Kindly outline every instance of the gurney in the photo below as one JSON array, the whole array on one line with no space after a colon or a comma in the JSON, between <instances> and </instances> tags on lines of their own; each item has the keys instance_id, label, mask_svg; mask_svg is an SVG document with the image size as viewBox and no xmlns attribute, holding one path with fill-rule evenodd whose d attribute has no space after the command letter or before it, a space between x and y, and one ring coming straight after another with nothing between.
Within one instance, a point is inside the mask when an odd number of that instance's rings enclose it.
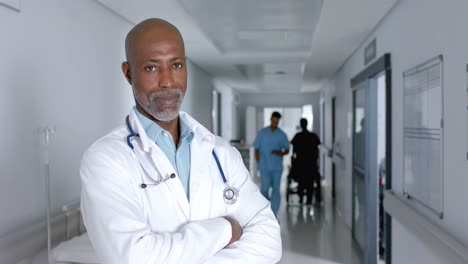
<instances>
[{"instance_id":1,"label":"gurney","mask_svg":"<svg viewBox=\"0 0 468 264\"><path fill-rule=\"evenodd\" d=\"M61 212L55 215L51 216L51 202L50 173L49 146L51 134L55 133L55 127L46 126L43 131L44 137L44 164L45 170L46 206L47 243L48 262L51 264L98 264L99 262L90 241L83 224L79 200L61 207ZM51 228L57 226L59 227L63 226L63 220L65 220L65 231L58 228ZM72 228L76 222L75 228Z\"/></svg>"},{"instance_id":2,"label":"gurney","mask_svg":"<svg viewBox=\"0 0 468 264\"><path fill-rule=\"evenodd\" d=\"M66 205L62 207L62 218L65 217L65 240L59 241L56 245L52 247L52 234L58 232L52 232L51 224L48 224L48 258L50 264L67 264L71 263L88 264L98 264L99 262L83 225L81 218L80 202L76 202L70 205ZM72 224L77 223L73 231ZM75 222L72 220L76 218ZM58 235L54 235L55 238ZM59 216L54 218L61 217Z\"/></svg>"}]
</instances>

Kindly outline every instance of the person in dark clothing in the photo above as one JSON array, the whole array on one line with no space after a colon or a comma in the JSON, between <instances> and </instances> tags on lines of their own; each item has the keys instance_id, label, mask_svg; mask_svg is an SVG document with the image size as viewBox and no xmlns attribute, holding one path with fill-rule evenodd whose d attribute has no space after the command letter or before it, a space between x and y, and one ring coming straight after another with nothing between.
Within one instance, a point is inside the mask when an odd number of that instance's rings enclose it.
<instances>
[{"instance_id":1,"label":"person in dark clothing","mask_svg":"<svg viewBox=\"0 0 468 264\"><path fill-rule=\"evenodd\" d=\"M304 191L306 191L307 201L306 200L307 205L312 205L312 198L314 190L314 182L316 186L315 199L317 204L320 204L322 199L321 192L321 179L319 174L317 161L319 152L318 147L321 143L319 137L315 133L307 131L307 119L301 118L300 125L303 130L295 135L291 142L293 146L292 168L298 183L298 187L299 201L302 205L303 201Z\"/></svg>"}]
</instances>

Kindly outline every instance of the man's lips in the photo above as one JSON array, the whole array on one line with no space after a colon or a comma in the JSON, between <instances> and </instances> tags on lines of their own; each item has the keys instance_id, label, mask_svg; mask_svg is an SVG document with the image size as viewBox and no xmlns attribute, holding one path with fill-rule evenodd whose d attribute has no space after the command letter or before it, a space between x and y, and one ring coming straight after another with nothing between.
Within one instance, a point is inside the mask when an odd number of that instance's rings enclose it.
<instances>
[{"instance_id":1,"label":"man's lips","mask_svg":"<svg viewBox=\"0 0 468 264\"><path fill-rule=\"evenodd\" d=\"M177 104L179 100L179 96L177 94L175 95L168 95L155 97L154 100L155 101L159 104L157 105L168 105L168 106Z\"/></svg>"}]
</instances>

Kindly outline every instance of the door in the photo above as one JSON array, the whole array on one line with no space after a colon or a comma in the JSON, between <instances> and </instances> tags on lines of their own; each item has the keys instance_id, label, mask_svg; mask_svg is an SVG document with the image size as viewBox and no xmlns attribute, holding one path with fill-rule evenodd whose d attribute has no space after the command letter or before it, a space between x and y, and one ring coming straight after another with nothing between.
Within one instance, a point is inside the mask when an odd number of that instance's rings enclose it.
<instances>
[{"instance_id":1,"label":"door","mask_svg":"<svg viewBox=\"0 0 468 264\"><path fill-rule=\"evenodd\" d=\"M353 91L353 143L352 182L352 202L353 206L352 215L352 233L362 253L364 253L365 245L365 219L366 197L366 189L365 180L366 170L365 161L366 157L365 153L366 147L365 132L365 118L366 88L365 90L366 83L363 83Z\"/></svg>"},{"instance_id":2,"label":"door","mask_svg":"<svg viewBox=\"0 0 468 264\"><path fill-rule=\"evenodd\" d=\"M353 135L352 142L353 146L352 173L352 234L357 243L366 264L381 263L390 263L390 223L390 219L383 209L383 193L385 189L391 188L390 165L391 136L390 131L391 120L390 101L390 76L389 55L386 55L352 79L353 97Z\"/></svg>"}]
</instances>

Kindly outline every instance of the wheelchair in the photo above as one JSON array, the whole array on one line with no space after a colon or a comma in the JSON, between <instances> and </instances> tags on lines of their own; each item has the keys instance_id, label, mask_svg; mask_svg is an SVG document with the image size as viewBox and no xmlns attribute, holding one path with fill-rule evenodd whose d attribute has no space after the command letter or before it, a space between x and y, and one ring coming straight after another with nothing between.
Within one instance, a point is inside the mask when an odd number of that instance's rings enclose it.
<instances>
[{"instance_id":1,"label":"wheelchair","mask_svg":"<svg viewBox=\"0 0 468 264\"><path fill-rule=\"evenodd\" d=\"M299 197L299 190L298 192L299 182L300 172L293 166L289 166L289 172L287 176L286 198L286 202L288 206L293 205L301 205L300 201L305 199L308 191L317 192L319 193L312 199L316 199L315 200L319 199L318 203L321 203L322 197L322 190L319 190L321 184L317 183L313 184L313 190L311 190L305 189L303 193L304 197ZM319 173L319 178L321 181L321 177ZM297 199L293 198L297 195ZM319 197L316 196L318 195Z\"/></svg>"},{"instance_id":2,"label":"wheelchair","mask_svg":"<svg viewBox=\"0 0 468 264\"><path fill-rule=\"evenodd\" d=\"M289 172L287 176L286 198L286 200L287 206L292 205L300 205L299 201L300 199L298 190L299 182L297 178L297 173L294 172L294 168L291 166L289 166ZM297 200L293 199L297 194Z\"/></svg>"}]
</instances>

